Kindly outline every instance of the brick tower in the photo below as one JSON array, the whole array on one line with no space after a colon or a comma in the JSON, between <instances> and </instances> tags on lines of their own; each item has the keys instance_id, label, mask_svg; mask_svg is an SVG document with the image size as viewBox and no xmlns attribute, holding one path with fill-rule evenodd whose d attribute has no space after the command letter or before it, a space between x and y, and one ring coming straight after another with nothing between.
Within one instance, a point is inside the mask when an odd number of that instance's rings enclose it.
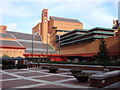
<instances>
[{"instance_id":1,"label":"brick tower","mask_svg":"<svg viewBox=\"0 0 120 90\"><path fill-rule=\"evenodd\" d=\"M41 31L42 38L42 42L46 44L47 44L47 40L48 32L48 9L43 9L42 14L42 21L41 25L42 24L41 30L42 32Z\"/></svg>"}]
</instances>

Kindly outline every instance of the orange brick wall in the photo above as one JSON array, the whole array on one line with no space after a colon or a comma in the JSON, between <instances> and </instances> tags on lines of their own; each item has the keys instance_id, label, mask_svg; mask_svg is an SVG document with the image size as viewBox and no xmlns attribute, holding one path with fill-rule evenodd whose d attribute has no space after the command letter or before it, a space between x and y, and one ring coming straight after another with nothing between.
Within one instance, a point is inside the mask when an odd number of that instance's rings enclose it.
<instances>
[{"instance_id":1,"label":"orange brick wall","mask_svg":"<svg viewBox=\"0 0 120 90\"><path fill-rule=\"evenodd\" d=\"M0 26L0 33L6 33L7 26L1 25Z\"/></svg>"},{"instance_id":2,"label":"orange brick wall","mask_svg":"<svg viewBox=\"0 0 120 90\"><path fill-rule=\"evenodd\" d=\"M21 57L25 57L23 56L24 50L22 49L10 49L0 48L0 57L1 57L5 54L10 56L11 57L19 57L17 56Z\"/></svg>"},{"instance_id":3,"label":"orange brick wall","mask_svg":"<svg viewBox=\"0 0 120 90\"><path fill-rule=\"evenodd\" d=\"M60 21L54 20L50 17L49 27L50 37L50 43L57 51L58 45L55 41L56 39L55 35L62 35L66 33L68 32L55 32L56 29L59 30L64 30L71 31L75 29L83 29L83 23L76 23L72 22ZM51 27L58 27L55 29L51 29L53 28Z\"/></svg>"},{"instance_id":4,"label":"orange brick wall","mask_svg":"<svg viewBox=\"0 0 120 90\"><path fill-rule=\"evenodd\" d=\"M62 21L54 21L54 22L53 26L57 27L58 30L66 30L71 31L75 29L83 29L83 24L81 23L68 22Z\"/></svg>"},{"instance_id":5,"label":"orange brick wall","mask_svg":"<svg viewBox=\"0 0 120 90\"><path fill-rule=\"evenodd\" d=\"M17 41L17 39L9 38L0 38L0 40L8 40L13 41Z\"/></svg>"},{"instance_id":6,"label":"orange brick wall","mask_svg":"<svg viewBox=\"0 0 120 90\"><path fill-rule=\"evenodd\" d=\"M100 40L96 40L96 41L89 43L80 44L70 45L72 46L68 45L70 46L61 47L60 51L62 55L63 54L82 54L93 53L97 53L97 52L99 45ZM111 37L113 38L109 38L105 39L107 44L107 49L108 47L109 52L120 52L120 50L118 48L118 43L119 41L120 43L120 39L118 42L118 38L119 37Z\"/></svg>"},{"instance_id":7,"label":"orange brick wall","mask_svg":"<svg viewBox=\"0 0 120 90\"><path fill-rule=\"evenodd\" d=\"M46 44L48 43L47 39L48 41L48 9L43 9L42 14L42 21L41 25L42 37L42 42Z\"/></svg>"},{"instance_id":8,"label":"orange brick wall","mask_svg":"<svg viewBox=\"0 0 120 90\"><path fill-rule=\"evenodd\" d=\"M39 35L41 35L41 23L38 23L35 27L33 27L33 32L32 33L37 33L39 31ZM40 30L40 31L39 30Z\"/></svg>"}]
</instances>

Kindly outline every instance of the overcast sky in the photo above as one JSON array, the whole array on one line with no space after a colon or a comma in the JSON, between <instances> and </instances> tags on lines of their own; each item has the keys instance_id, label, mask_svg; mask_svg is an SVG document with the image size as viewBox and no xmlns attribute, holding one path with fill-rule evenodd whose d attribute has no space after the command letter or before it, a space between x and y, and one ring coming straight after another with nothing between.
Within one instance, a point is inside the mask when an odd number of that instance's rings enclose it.
<instances>
[{"instance_id":1,"label":"overcast sky","mask_svg":"<svg viewBox=\"0 0 120 90\"><path fill-rule=\"evenodd\" d=\"M41 12L44 8L48 9L49 15L49 16L53 16L70 18L77 19L84 23L84 29L90 29L96 27L106 27L110 28L112 27L113 19L118 19L118 1L120 0L21 0L23 1L17 0L9 0L9 2L6 0L2 0L4 1L0 1L0 25L7 25L9 31L15 31L27 33L31 33L32 27L33 27L39 22L41 22Z\"/></svg>"}]
</instances>

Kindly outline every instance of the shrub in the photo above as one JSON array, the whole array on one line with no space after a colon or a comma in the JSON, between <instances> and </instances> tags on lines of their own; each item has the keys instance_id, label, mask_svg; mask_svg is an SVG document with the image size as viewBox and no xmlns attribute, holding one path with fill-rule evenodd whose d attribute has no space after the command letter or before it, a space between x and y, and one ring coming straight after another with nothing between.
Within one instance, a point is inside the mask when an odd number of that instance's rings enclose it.
<instances>
[{"instance_id":1,"label":"shrub","mask_svg":"<svg viewBox=\"0 0 120 90\"><path fill-rule=\"evenodd\" d=\"M12 60L2 60L2 69L11 69L15 68L15 62Z\"/></svg>"},{"instance_id":2,"label":"shrub","mask_svg":"<svg viewBox=\"0 0 120 90\"><path fill-rule=\"evenodd\" d=\"M2 68L3 69L12 69L16 67L13 65L5 65L7 66L3 65Z\"/></svg>"},{"instance_id":3,"label":"shrub","mask_svg":"<svg viewBox=\"0 0 120 90\"><path fill-rule=\"evenodd\" d=\"M108 52L106 42L104 39L104 38L100 40L98 53L97 54L97 58L101 61L103 61L108 60L109 56L108 58Z\"/></svg>"},{"instance_id":4,"label":"shrub","mask_svg":"<svg viewBox=\"0 0 120 90\"><path fill-rule=\"evenodd\" d=\"M27 68L27 65L25 64L17 64L16 67L18 69Z\"/></svg>"},{"instance_id":5,"label":"shrub","mask_svg":"<svg viewBox=\"0 0 120 90\"><path fill-rule=\"evenodd\" d=\"M96 61L98 62L93 61L89 61L76 63L72 62L62 61L41 61L38 63L47 63L60 64L72 64L85 65L101 65L105 66L103 65L110 66L120 66L120 62L116 61L115 62L105 61Z\"/></svg>"},{"instance_id":6,"label":"shrub","mask_svg":"<svg viewBox=\"0 0 120 90\"><path fill-rule=\"evenodd\" d=\"M41 66L42 69L48 69L50 67L46 66Z\"/></svg>"},{"instance_id":7,"label":"shrub","mask_svg":"<svg viewBox=\"0 0 120 90\"><path fill-rule=\"evenodd\" d=\"M56 73L56 71L60 68L56 67L50 67L48 68L51 73Z\"/></svg>"},{"instance_id":8,"label":"shrub","mask_svg":"<svg viewBox=\"0 0 120 90\"><path fill-rule=\"evenodd\" d=\"M72 69L69 71L73 74L77 73L81 73L83 71L79 69Z\"/></svg>"},{"instance_id":9,"label":"shrub","mask_svg":"<svg viewBox=\"0 0 120 90\"><path fill-rule=\"evenodd\" d=\"M84 73L76 73L72 75L80 82L87 82L89 78L89 76L92 74Z\"/></svg>"},{"instance_id":10,"label":"shrub","mask_svg":"<svg viewBox=\"0 0 120 90\"><path fill-rule=\"evenodd\" d=\"M9 65L15 65L15 61L11 60L2 60L2 65L8 66Z\"/></svg>"},{"instance_id":11,"label":"shrub","mask_svg":"<svg viewBox=\"0 0 120 90\"><path fill-rule=\"evenodd\" d=\"M5 54L1 57L10 57L10 56Z\"/></svg>"}]
</instances>

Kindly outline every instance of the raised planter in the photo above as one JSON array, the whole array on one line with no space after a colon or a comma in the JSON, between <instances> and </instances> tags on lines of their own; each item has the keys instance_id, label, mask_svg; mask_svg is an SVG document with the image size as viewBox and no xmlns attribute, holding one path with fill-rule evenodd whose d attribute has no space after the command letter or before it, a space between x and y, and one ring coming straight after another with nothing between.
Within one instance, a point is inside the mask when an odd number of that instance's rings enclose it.
<instances>
[{"instance_id":1,"label":"raised planter","mask_svg":"<svg viewBox=\"0 0 120 90\"><path fill-rule=\"evenodd\" d=\"M14 69L16 67L13 65L5 65L7 66L3 65L2 67L2 71L4 69Z\"/></svg>"},{"instance_id":2,"label":"raised planter","mask_svg":"<svg viewBox=\"0 0 120 90\"><path fill-rule=\"evenodd\" d=\"M60 68L56 67L48 67L48 68L51 74L52 73L56 73L56 71Z\"/></svg>"},{"instance_id":3,"label":"raised planter","mask_svg":"<svg viewBox=\"0 0 120 90\"><path fill-rule=\"evenodd\" d=\"M72 69L69 71L73 74L77 73L81 73L83 71L80 69Z\"/></svg>"},{"instance_id":4,"label":"raised planter","mask_svg":"<svg viewBox=\"0 0 120 90\"><path fill-rule=\"evenodd\" d=\"M90 76L90 87L102 88L115 83L120 81L120 70L115 70L117 71L113 71L99 74L94 74ZM115 89L117 90L117 88ZM118 86L119 86L119 85L118 84Z\"/></svg>"},{"instance_id":5,"label":"raised planter","mask_svg":"<svg viewBox=\"0 0 120 90\"><path fill-rule=\"evenodd\" d=\"M70 69L79 69L86 70L90 70L103 71L104 69L104 67L103 66L91 65L81 65L67 64L60 64L46 63L40 63L41 66L49 66L61 68ZM108 68L110 71L119 70L120 70L120 66L115 67L117 66L108 66Z\"/></svg>"},{"instance_id":6,"label":"raised planter","mask_svg":"<svg viewBox=\"0 0 120 90\"><path fill-rule=\"evenodd\" d=\"M25 64L17 64L16 67L18 69L26 69L27 67L27 65Z\"/></svg>"},{"instance_id":7,"label":"raised planter","mask_svg":"<svg viewBox=\"0 0 120 90\"><path fill-rule=\"evenodd\" d=\"M76 73L72 75L80 82L87 82L89 78L89 76L92 74L84 73Z\"/></svg>"}]
</instances>

